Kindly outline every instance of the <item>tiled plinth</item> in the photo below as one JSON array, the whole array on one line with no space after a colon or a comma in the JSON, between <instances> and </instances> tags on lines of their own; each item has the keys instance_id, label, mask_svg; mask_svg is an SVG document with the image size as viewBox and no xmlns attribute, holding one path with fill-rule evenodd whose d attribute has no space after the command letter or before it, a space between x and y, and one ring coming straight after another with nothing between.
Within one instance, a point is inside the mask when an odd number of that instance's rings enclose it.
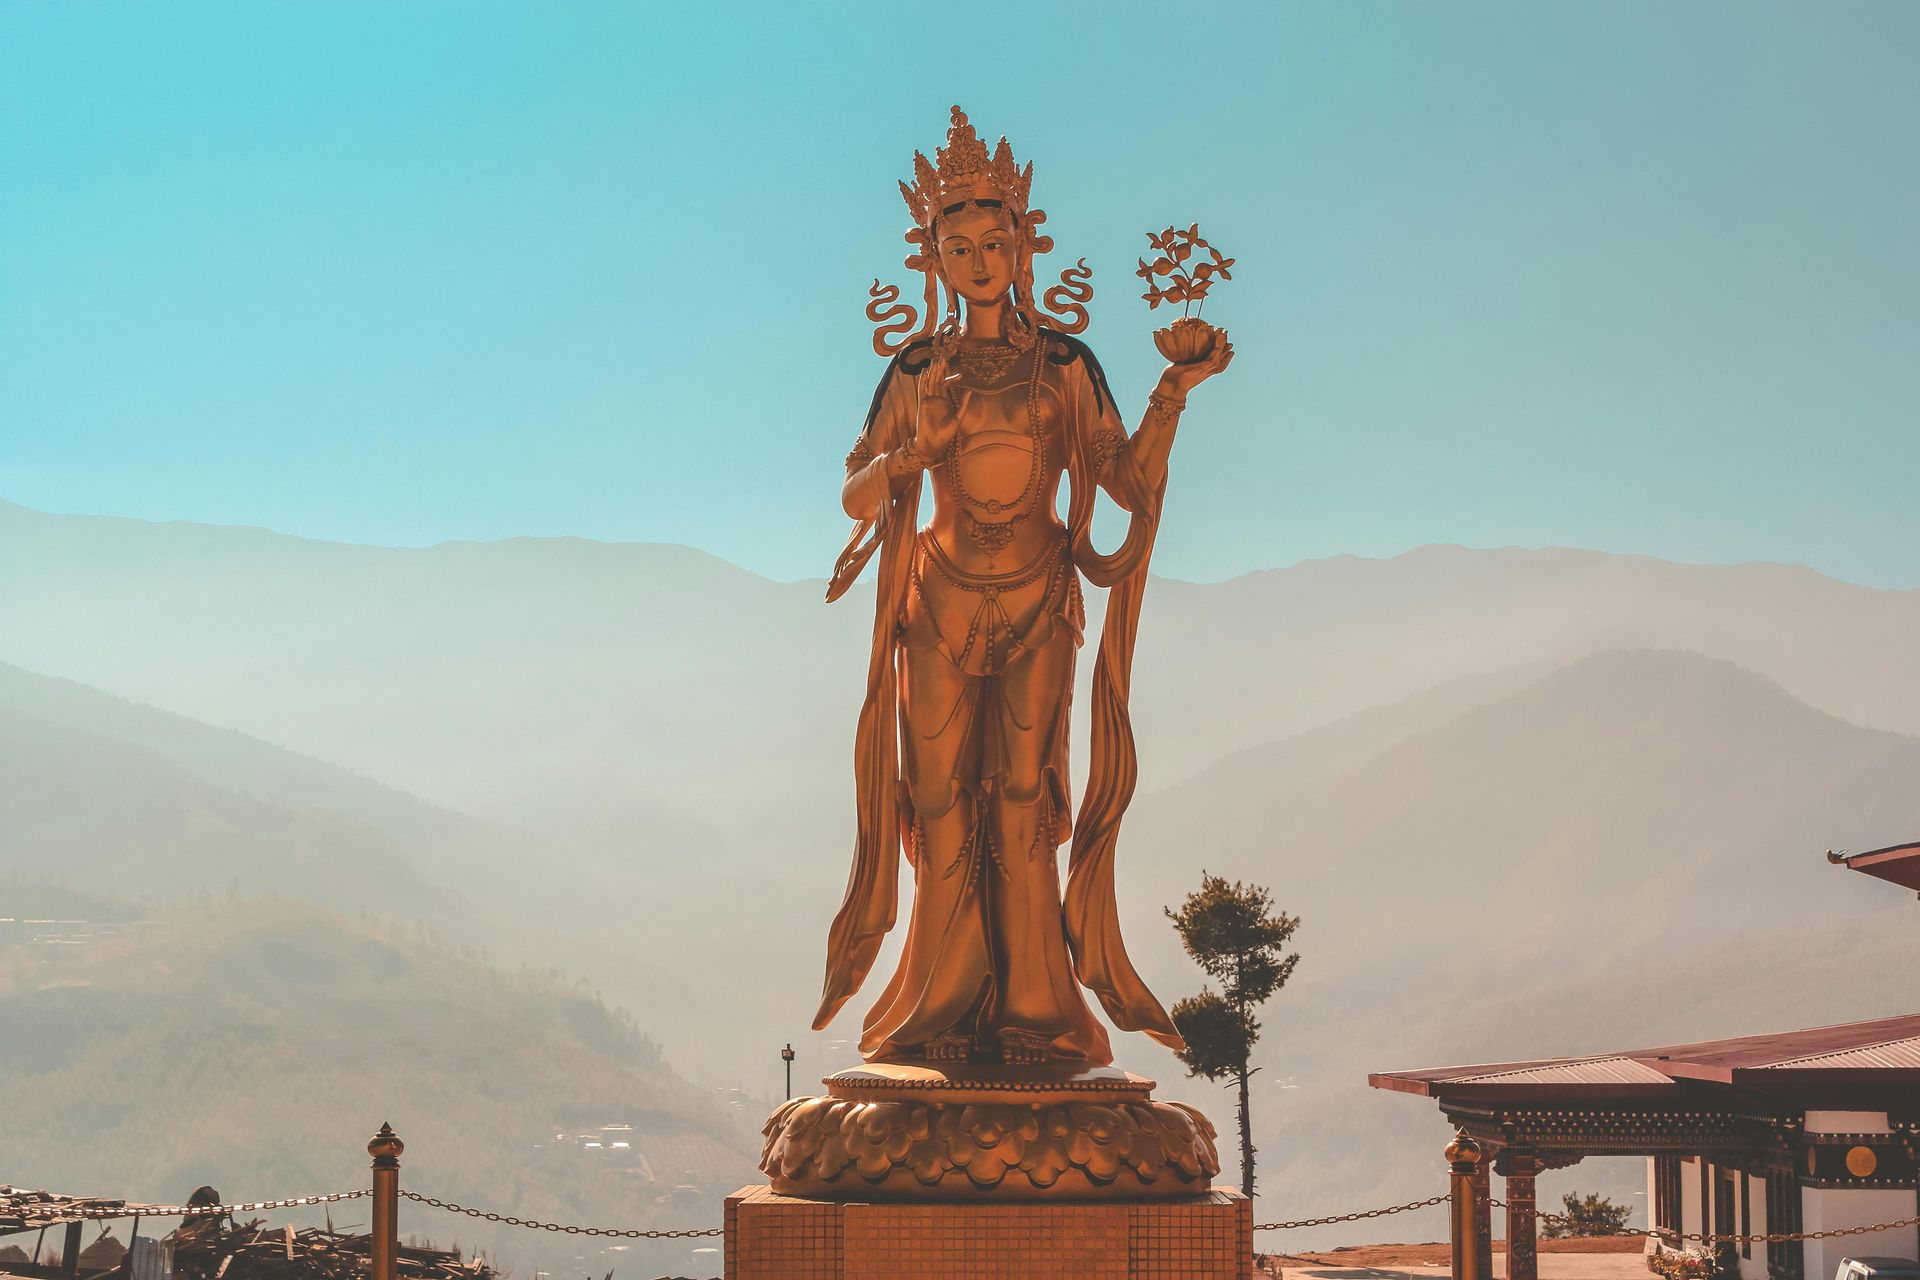
<instances>
[{"instance_id":1,"label":"tiled plinth","mask_svg":"<svg viewBox=\"0 0 1920 1280\"><path fill-rule=\"evenodd\" d=\"M1235 1191L1215 1190L1189 1198L1130 1202L888 1203L823 1201L776 1195L766 1186L749 1186L726 1199L725 1280L1243 1280L1252 1270L1251 1202Z\"/></svg>"}]
</instances>

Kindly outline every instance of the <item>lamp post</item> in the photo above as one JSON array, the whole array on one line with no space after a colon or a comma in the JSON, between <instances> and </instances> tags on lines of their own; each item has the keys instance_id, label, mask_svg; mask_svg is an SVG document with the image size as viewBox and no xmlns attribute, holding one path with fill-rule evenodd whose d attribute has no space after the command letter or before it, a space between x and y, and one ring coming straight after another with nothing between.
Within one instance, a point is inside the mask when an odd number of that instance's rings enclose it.
<instances>
[{"instance_id":1,"label":"lamp post","mask_svg":"<svg viewBox=\"0 0 1920 1280\"><path fill-rule=\"evenodd\" d=\"M790 1042L781 1051L782 1060L785 1064L786 1078L786 1100L792 1100L792 1070L796 1054Z\"/></svg>"}]
</instances>

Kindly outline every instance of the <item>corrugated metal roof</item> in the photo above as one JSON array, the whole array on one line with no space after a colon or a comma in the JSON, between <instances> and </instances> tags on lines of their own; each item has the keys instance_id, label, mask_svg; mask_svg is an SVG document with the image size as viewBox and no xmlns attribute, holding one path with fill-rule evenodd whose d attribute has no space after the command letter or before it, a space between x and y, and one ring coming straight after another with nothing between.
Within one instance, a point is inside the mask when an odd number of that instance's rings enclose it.
<instances>
[{"instance_id":1,"label":"corrugated metal roof","mask_svg":"<svg viewBox=\"0 0 1920 1280\"><path fill-rule=\"evenodd\" d=\"M1758 1069L1778 1070L1817 1068L1854 1069L1920 1069L1920 1036L1905 1038L1770 1063Z\"/></svg>"},{"instance_id":2,"label":"corrugated metal roof","mask_svg":"<svg viewBox=\"0 0 1920 1280\"><path fill-rule=\"evenodd\" d=\"M1862 1022L1631 1051L1624 1055L1644 1060L1669 1060L1674 1067L1707 1066L1725 1071L1763 1068L1799 1058L1850 1052L1865 1047L1920 1036L1920 1013Z\"/></svg>"},{"instance_id":3,"label":"corrugated metal roof","mask_svg":"<svg viewBox=\"0 0 1920 1280\"><path fill-rule=\"evenodd\" d=\"M1583 1085L1630 1084L1667 1084L1670 1077L1646 1065L1624 1056L1588 1059L1570 1059L1559 1062L1532 1065L1512 1070L1456 1078L1450 1083L1572 1084Z\"/></svg>"}]
</instances>

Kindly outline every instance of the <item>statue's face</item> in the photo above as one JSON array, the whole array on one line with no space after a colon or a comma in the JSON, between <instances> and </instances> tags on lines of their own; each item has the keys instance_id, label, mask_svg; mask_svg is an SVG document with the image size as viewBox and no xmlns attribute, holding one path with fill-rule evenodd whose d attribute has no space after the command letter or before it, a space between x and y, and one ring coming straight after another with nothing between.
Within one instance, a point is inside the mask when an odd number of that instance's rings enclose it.
<instances>
[{"instance_id":1,"label":"statue's face","mask_svg":"<svg viewBox=\"0 0 1920 1280\"><path fill-rule=\"evenodd\" d=\"M1007 211L970 205L952 214L939 217L935 230L942 275L958 294L972 303L990 304L1002 301L1013 284L1017 262L1017 238Z\"/></svg>"}]
</instances>

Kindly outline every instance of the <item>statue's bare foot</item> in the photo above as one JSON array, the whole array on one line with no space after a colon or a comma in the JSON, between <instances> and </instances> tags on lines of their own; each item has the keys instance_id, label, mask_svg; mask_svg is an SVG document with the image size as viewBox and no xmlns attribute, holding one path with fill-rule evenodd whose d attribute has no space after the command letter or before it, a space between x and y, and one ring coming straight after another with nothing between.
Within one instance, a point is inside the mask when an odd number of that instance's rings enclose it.
<instances>
[{"instance_id":1,"label":"statue's bare foot","mask_svg":"<svg viewBox=\"0 0 1920 1280\"><path fill-rule=\"evenodd\" d=\"M923 1050L928 1061L964 1061L970 1056L973 1046L973 1037L966 1032L952 1031L942 1034L927 1042Z\"/></svg>"},{"instance_id":2,"label":"statue's bare foot","mask_svg":"<svg viewBox=\"0 0 1920 1280\"><path fill-rule=\"evenodd\" d=\"M1009 1065L1033 1065L1047 1062L1052 1056L1051 1037L1035 1032L1017 1028L1007 1028L1000 1032L1000 1055L1003 1062Z\"/></svg>"}]
</instances>

